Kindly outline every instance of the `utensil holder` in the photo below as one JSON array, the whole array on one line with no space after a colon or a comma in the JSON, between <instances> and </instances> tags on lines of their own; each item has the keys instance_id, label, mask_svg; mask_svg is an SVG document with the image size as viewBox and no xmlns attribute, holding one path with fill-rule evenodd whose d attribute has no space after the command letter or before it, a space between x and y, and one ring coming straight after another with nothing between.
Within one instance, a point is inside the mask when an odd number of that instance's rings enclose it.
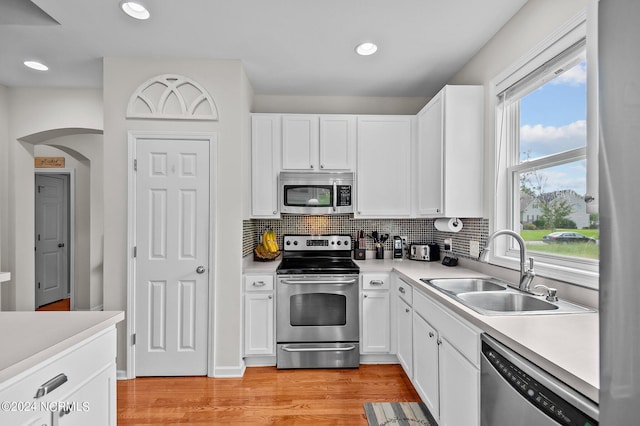
<instances>
[{"instance_id":1,"label":"utensil holder","mask_svg":"<svg viewBox=\"0 0 640 426\"><path fill-rule=\"evenodd\" d=\"M378 244L375 245L375 258L378 259L384 259L384 247L383 245L378 243Z\"/></svg>"}]
</instances>

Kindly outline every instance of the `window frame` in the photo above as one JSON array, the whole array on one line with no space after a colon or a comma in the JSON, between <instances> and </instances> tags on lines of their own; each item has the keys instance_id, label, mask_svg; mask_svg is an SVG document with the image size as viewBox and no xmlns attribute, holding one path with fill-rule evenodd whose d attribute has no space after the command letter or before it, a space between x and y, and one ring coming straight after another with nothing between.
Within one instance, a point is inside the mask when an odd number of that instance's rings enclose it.
<instances>
[{"instance_id":1,"label":"window frame","mask_svg":"<svg viewBox=\"0 0 640 426\"><path fill-rule=\"evenodd\" d=\"M597 26L592 23L597 12L597 8L589 7L550 35L526 55L492 80L489 87L490 111L494 125L491 131L494 167L494 178L492 187L494 191L494 202L490 223L490 230L507 229L519 230L519 200L514 200L515 192L514 184L519 186L519 182L514 182L513 172L544 164L549 159L541 158L519 165L520 153L517 144L504 143L504 140L513 140L519 138L519 102L505 108L499 95L532 72L586 38L587 69L589 77L587 81L587 147L574 149L567 153L555 155L557 161L564 162L577 158L587 161L587 194L597 194L597 64L596 49L592 46L597 44ZM536 252L529 255L536 258L535 269L537 274L546 277L597 290L599 281L599 261L595 260L557 256ZM519 269L519 252L512 239L499 238L494 240L489 260L492 264L513 269ZM597 200L588 207L588 213L597 212ZM590 23L586 24L588 14Z\"/></svg>"}]
</instances>

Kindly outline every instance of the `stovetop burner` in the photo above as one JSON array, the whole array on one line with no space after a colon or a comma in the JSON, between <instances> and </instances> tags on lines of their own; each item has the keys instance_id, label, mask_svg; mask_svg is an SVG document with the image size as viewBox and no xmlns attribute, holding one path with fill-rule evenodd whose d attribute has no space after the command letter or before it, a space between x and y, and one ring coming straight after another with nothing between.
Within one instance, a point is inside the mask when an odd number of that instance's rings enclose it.
<instances>
[{"instance_id":1,"label":"stovetop burner","mask_svg":"<svg viewBox=\"0 0 640 426\"><path fill-rule=\"evenodd\" d=\"M317 236L305 235L285 235L283 239L283 258L277 269L277 274L331 274L336 275L359 274L359 266L351 260L351 237L347 235L321 235Z\"/></svg>"},{"instance_id":2,"label":"stovetop burner","mask_svg":"<svg viewBox=\"0 0 640 426\"><path fill-rule=\"evenodd\" d=\"M349 258L324 258L302 257L296 258L283 258L277 269L277 274L333 274L337 275L350 274L359 274L359 266Z\"/></svg>"}]
</instances>

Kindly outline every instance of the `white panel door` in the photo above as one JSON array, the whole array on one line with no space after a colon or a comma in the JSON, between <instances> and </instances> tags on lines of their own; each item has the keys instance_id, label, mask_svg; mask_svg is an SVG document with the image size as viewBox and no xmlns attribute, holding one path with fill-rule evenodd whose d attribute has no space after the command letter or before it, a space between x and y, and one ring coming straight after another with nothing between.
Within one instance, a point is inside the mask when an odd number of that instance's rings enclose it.
<instances>
[{"instance_id":1,"label":"white panel door","mask_svg":"<svg viewBox=\"0 0 640 426\"><path fill-rule=\"evenodd\" d=\"M409 378L413 377L413 367L412 363L413 357L412 353L413 345L413 329L412 322L413 310L406 302L399 297L396 298L397 332L397 356L406 373Z\"/></svg>"},{"instance_id":2,"label":"white panel door","mask_svg":"<svg viewBox=\"0 0 640 426\"><path fill-rule=\"evenodd\" d=\"M418 202L418 215L442 215L444 206L443 196L443 140L444 136L443 121L443 104L442 91L428 103L418 115Z\"/></svg>"},{"instance_id":3,"label":"white panel door","mask_svg":"<svg viewBox=\"0 0 640 426\"><path fill-rule=\"evenodd\" d=\"M444 338L441 341L439 357L440 375L439 379L440 391L440 426L452 426L463 425L476 426L480 425L480 371L475 367Z\"/></svg>"},{"instance_id":4,"label":"white panel door","mask_svg":"<svg viewBox=\"0 0 640 426\"><path fill-rule=\"evenodd\" d=\"M413 382L414 386L436 420L438 420L440 413L439 389L438 338L437 332L421 317L414 310L413 321Z\"/></svg>"},{"instance_id":5,"label":"white panel door","mask_svg":"<svg viewBox=\"0 0 640 426\"><path fill-rule=\"evenodd\" d=\"M135 353L135 371L138 376L206 375L207 371L208 303L209 189L209 142L201 140L138 139L136 145L137 172L136 177L136 238L135 319L136 340Z\"/></svg>"},{"instance_id":6,"label":"white panel door","mask_svg":"<svg viewBox=\"0 0 640 426\"><path fill-rule=\"evenodd\" d=\"M66 186L69 178L63 175L53 176L36 175L35 206L35 273L36 277L35 306L37 307L63 299L68 295L69 272L68 263L68 198Z\"/></svg>"}]
</instances>

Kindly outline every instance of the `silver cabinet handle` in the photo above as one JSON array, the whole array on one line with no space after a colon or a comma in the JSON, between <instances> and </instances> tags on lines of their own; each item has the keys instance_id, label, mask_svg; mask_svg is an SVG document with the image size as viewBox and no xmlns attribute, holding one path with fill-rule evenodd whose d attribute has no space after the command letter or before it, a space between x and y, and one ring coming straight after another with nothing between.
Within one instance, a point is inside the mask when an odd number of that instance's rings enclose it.
<instances>
[{"instance_id":1,"label":"silver cabinet handle","mask_svg":"<svg viewBox=\"0 0 640 426\"><path fill-rule=\"evenodd\" d=\"M205 271L205 270L204 266L199 266L196 268L196 272L199 274L203 274Z\"/></svg>"},{"instance_id":2,"label":"silver cabinet handle","mask_svg":"<svg viewBox=\"0 0 640 426\"><path fill-rule=\"evenodd\" d=\"M362 296L365 298L366 298L369 296L366 294Z\"/></svg>"},{"instance_id":3,"label":"silver cabinet handle","mask_svg":"<svg viewBox=\"0 0 640 426\"><path fill-rule=\"evenodd\" d=\"M310 284L352 284L356 282L356 279L352 279L348 280L337 280L333 281L329 280L282 280L282 283L295 285L296 284L305 284L303 285Z\"/></svg>"},{"instance_id":4,"label":"silver cabinet handle","mask_svg":"<svg viewBox=\"0 0 640 426\"><path fill-rule=\"evenodd\" d=\"M266 285L267 284L263 281L254 281L252 285L256 287L262 287Z\"/></svg>"},{"instance_id":5,"label":"silver cabinet handle","mask_svg":"<svg viewBox=\"0 0 640 426\"><path fill-rule=\"evenodd\" d=\"M434 333L433 332L429 332L429 337L432 338L434 337Z\"/></svg>"},{"instance_id":6,"label":"silver cabinet handle","mask_svg":"<svg viewBox=\"0 0 640 426\"><path fill-rule=\"evenodd\" d=\"M384 281L382 280L371 280L369 284L372 285L383 285L384 283Z\"/></svg>"},{"instance_id":7,"label":"silver cabinet handle","mask_svg":"<svg viewBox=\"0 0 640 426\"><path fill-rule=\"evenodd\" d=\"M350 351L355 349L356 346L350 345L343 347L323 347L301 348L292 348L284 346L282 348L283 351L288 352L313 352L336 351Z\"/></svg>"},{"instance_id":8,"label":"silver cabinet handle","mask_svg":"<svg viewBox=\"0 0 640 426\"><path fill-rule=\"evenodd\" d=\"M69 380L65 374L61 373L40 386L37 391L33 399L37 399L50 393L63 384Z\"/></svg>"},{"instance_id":9,"label":"silver cabinet handle","mask_svg":"<svg viewBox=\"0 0 640 426\"><path fill-rule=\"evenodd\" d=\"M404 293L402 294L406 293L405 289L403 287L399 287L399 289L398 289L400 293Z\"/></svg>"},{"instance_id":10,"label":"silver cabinet handle","mask_svg":"<svg viewBox=\"0 0 640 426\"><path fill-rule=\"evenodd\" d=\"M269 294L268 299L272 299L273 297L274 296L270 295Z\"/></svg>"},{"instance_id":11,"label":"silver cabinet handle","mask_svg":"<svg viewBox=\"0 0 640 426\"><path fill-rule=\"evenodd\" d=\"M408 313L410 312L410 309L409 308L405 308L405 312Z\"/></svg>"}]
</instances>

